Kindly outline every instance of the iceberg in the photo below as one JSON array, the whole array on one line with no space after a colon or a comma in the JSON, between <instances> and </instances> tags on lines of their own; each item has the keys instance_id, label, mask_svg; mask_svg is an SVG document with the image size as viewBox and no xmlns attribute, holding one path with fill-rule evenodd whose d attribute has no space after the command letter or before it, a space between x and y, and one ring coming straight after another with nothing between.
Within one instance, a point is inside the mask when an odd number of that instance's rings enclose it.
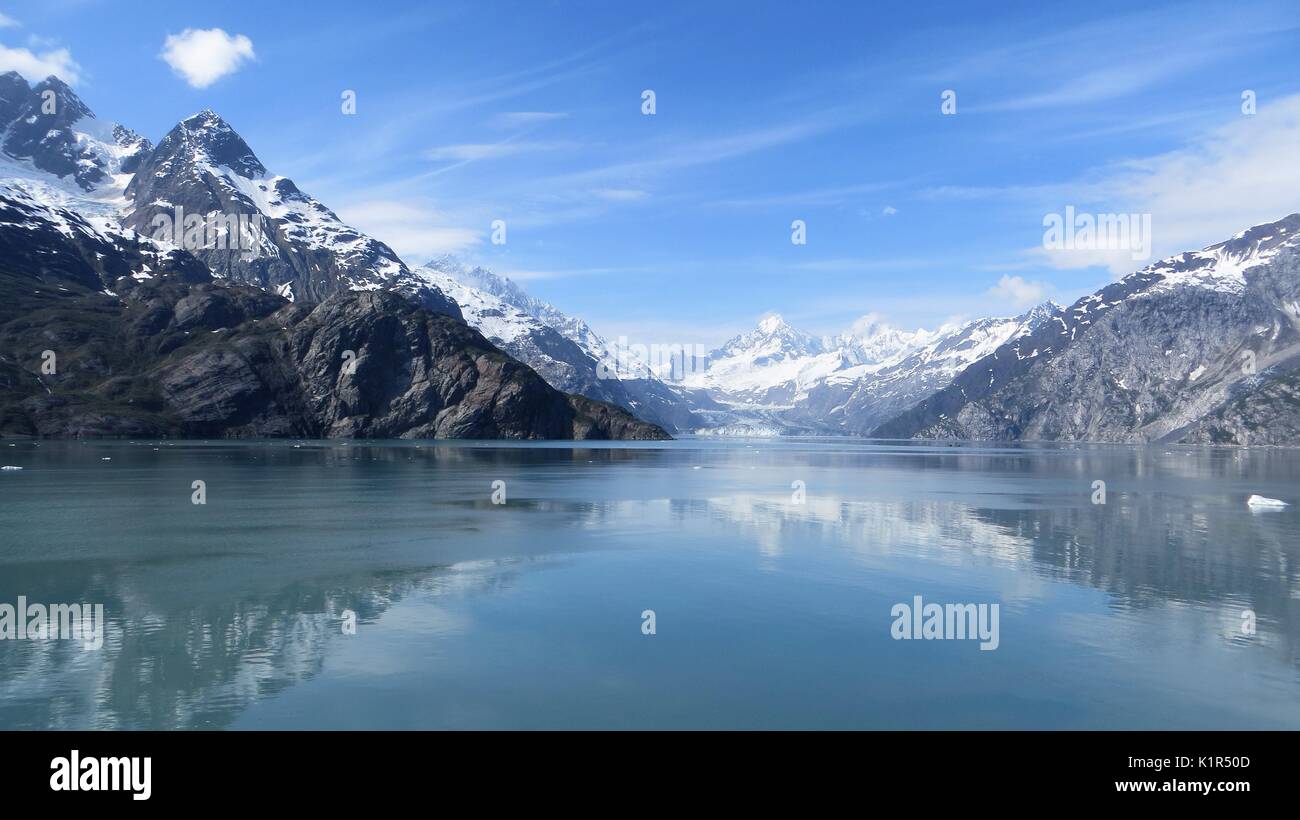
<instances>
[{"instance_id":1,"label":"iceberg","mask_svg":"<svg viewBox=\"0 0 1300 820\"><path fill-rule=\"evenodd\" d=\"M1251 495L1247 501L1248 506L1255 507L1281 508L1289 505L1288 503L1277 499L1269 498L1258 495Z\"/></svg>"}]
</instances>

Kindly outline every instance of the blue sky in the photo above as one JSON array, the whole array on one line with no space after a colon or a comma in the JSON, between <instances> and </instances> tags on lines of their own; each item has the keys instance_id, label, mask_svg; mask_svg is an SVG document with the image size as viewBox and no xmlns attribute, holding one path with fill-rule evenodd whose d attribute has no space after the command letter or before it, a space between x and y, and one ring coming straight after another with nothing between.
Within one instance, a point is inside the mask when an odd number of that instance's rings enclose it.
<instances>
[{"instance_id":1,"label":"blue sky","mask_svg":"<svg viewBox=\"0 0 1300 820\"><path fill-rule=\"evenodd\" d=\"M1300 16L1295 3L1174 4L1090 3L1085 6L953 3L600 2L332 3L115 3L45 0L0 5L0 68L56 63L99 116L125 123L155 141L187 114L211 106L244 136L265 164L416 263L442 250L488 265L608 335L662 343L715 344L774 311L811 332L839 333L869 313L901 327L934 326L957 317L1015 314L1042 297L1068 301L1144 264L1108 255L1043 251L1043 218L1071 206L1096 212L1151 213L1156 255L1207 245L1246 227L1300 210ZM224 75L198 88L160 57L168 37L210 28L247 39L247 53ZM357 93L357 114L342 115L339 97L346 88ZM506 245L489 242L494 219L507 222ZM795 218L807 223L807 245L790 243ZM657 95L654 116L640 112L646 88ZM941 113L943 91L956 93L956 114ZM1245 90L1255 92L1257 114L1241 110Z\"/></svg>"}]
</instances>

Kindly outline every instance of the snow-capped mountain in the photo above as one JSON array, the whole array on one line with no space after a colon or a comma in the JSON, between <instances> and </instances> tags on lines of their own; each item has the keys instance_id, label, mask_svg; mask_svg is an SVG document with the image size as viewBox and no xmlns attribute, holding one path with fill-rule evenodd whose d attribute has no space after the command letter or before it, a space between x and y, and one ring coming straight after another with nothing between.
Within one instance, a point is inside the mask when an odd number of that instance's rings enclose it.
<instances>
[{"instance_id":1,"label":"snow-capped mountain","mask_svg":"<svg viewBox=\"0 0 1300 820\"><path fill-rule=\"evenodd\" d=\"M933 330L906 331L867 316L842 335L816 337L772 315L707 355L691 357L682 372L632 358L588 326L491 271L444 257L412 270L388 246L345 225L332 211L265 166L226 121L206 110L179 123L156 146L124 126L98 119L67 85L51 77L33 87L13 71L0 76L0 251L26 278L12 289L14 299L91 290L78 296L118 306L167 291L170 297L125 313L143 334L224 302L204 289L240 284L261 289L233 299L266 308L286 298L307 311L337 294L382 291L367 309L389 316L404 303L389 291L466 322L506 352L530 365L551 387L620 406L669 430L745 434L867 434L884 437L1041 438L1279 443L1300 441L1300 214L1245 230L1223 243L1161 260L1065 308L1047 303L1017 317L983 319ZM189 247L188 224L216 216L248 218L232 225L256 225L252 244ZM0 360L8 384L36 387L22 367ZM337 329L343 333L366 312L356 305ZM193 301L172 291L190 285L200 290ZM171 234L159 235L159 219L173 221Z\"/></svg>"},{"instance_id":2,"label":"snow-capped mountain","mask_svg":"<svg viewBox=\"0 0 1300 820\"><path fill-rule=\"evenodd\" d=\"M591 438L662 439L666 433L617 407L556 391L532 370L499 350L461 320L458 309L430 284L413 277L385 246L349 230L283 178L270 178L240 138L210 113L185 121L135 166L143 142L124 129L99 122L66 87L50 80L23 94L11 77L0 85L5 124L0 176L0 435L47 436ZM128 188L155 204L166 192L198 219L220 209L267 218L273 231L245 267L229 261L239 255L206 247L192 251L125 224L137 212L125 194ZM258 273L276 275L276 269L255 266L268 255L298 275L257 281ZM425 310L397 291L440 300L443 315ZM286 298L296 285L313 298L293 303Z\"/></svg>"},{"instance_id":3,"label":"snow-capped mountain","mask_svg":"<svg viewBox=\"0 0 1300 820\"><path fill-rule=\"evenodd\" d=\"M947 385L966 368L1007 342L1033 332L1062 307L1048 301L1017 317L981 319L953 327L945 327L934 333L919 330L906 344L879 361L851 367L833 374L812 391L801 409L804 414L849 433L864 435L877 425Z\"/></svg>"},{"instance_id":4,"label":"snow-capped mountain","mask_svg":"<svg viewBox=\"0 0 1300 820\"><path fill-rule=\"evenodd\" d=\"M550 328L579 347L584 355L605 365L608 372L634 379L655 377L649 368L640 361L624 358L620 365L616 348L596 332L583 320L569 316L554 306L529 294L515 282L478 265L470 266L451 255L444 255L430 261L420 269L422 275L429 276L440 282L455 282L460 287L488 296L531 318L540 325Z\"/></svg>"},{"instance_id":5,"label":"snow-capped mountain","mask_svg":"<svg viewBox=\"0 0 1300 820\"><path fill-rule=\"evenodd\" d=\"M457 316L457 309L442 294L418 280L388 246L346 225L327 207L298 189L289 178L270 174L245 141L218 115L207 109L177 124L142 162L124 193L133 203L122 221L142 234L156 230L159 217L174 224L177 215L239 214L254 217L254 241L232 249L227 243L190 249L220 277L277 291L288 297L317 301L342 290L401 290L418 299L427 308Z\"/></svg>"},{"instance_id":6,"label":"snow-capped mountain","mask_svg":"<svg viewBox=\"0 0 1300 820\"><path fill-rule=\"evenodd\" d=\"M726 432L769 434L783 432L862 433L949 383L958 373L1002 344L1037 327L1059 307L1049 302L1015 318L984 319L936 330L903 331L867 316L846 334L820 338L792 327L777 314L764 318L755 330L734 338L705 357L704 368L689 375L684 384L704 391L727 410L708 414L712 426Z\"/></svg>"},{"instance_id":7,"label":"snow-capped mountain","mask_svg":"<svg viewBox=\"0 0 1300 820\"><path fill-rule=\"evenodd\" d=\"M569 316L553 306L530 295L512 281L480 266L470 266L451 256L442 256L412 271L417 278L449 296L459 306L466 321L507 352L525 362L557 389L620 405L647 420L674 431L694 430L701 424L691 411L698 404L709 406L708 399L672 388L656 377L644 363L622 355L584 321Z\"/></svg>"},{"instance_id":8,"label":"snow-capped mountain","mask_svg":"<svg viewBox=\"0 0 1300 820\"><path fill-rule=\"evenodd\" d=\"M134 173L141 159L153 148L148 141L121 125L100 121L65 83L52 75L32 88L18 72L11 71L0 75L0 128L4 129L0 144L11 164L65 179L81 191L90 192L102 187L112 188L121 175Z\"/></svg>"},{"instance_id":9,"label":"snow-capped mountain","mask_svg":"<svg viewBox=\"0 0 1300 820\"><path fill-rule=\"evenodd\" d=\"M779 314L764 317L755 330L733 338L705 358L702 369L698 367L683 381L687 386L705 390L716 399L731 405L744 405L752 408L787 409L806 401L811 391L835 374L886 361L929 337L924 330L910 334L882 324L870 325L862 335L849 334L833 337L817 337L792 327Z\"/></svg>"},{"instance_id":10,"label":"snow-capped mountain","mask_svg":"<svg viewBox=\"0 0 1300 820\"><path fill-rule=\"evenodd\" d=\"M415 276L388 246L347 226L328 208L299 190L289 178L271 175L244 140L217 115L207 109L180 122L156 146L123 125L99 120L71 88L53 76L31 87L16 71L0 75L0 172L4 185L49 206L74 211L100 231L131 232L162 247L184 248L200 259L218 278L264 288L286 297L318 301L337 291L393 289L412 297L431 310L458 316L458 308L442 294ZM217 216L251 228L241 238L217 222L221 241L214 243L207 224ZM189 234L191 220L198 220L198 233Z\"/></svg>"},{"instance_id":11,"label":"snow-capped mountain","mask_svg":"<svg viewBox=\"0 0 1300 820\"><path fill-rule=\"evenodd\" d=\"M952 384L875 429L878 436L1135 441L1214 441L1239 444L1295 442L1300 434L1300 221L1300 213L1277 221L1252 227L1217 245L1164 259L1075 302L1030 333L1000 347L962 372Z\"/></svg>"}]
</instances>

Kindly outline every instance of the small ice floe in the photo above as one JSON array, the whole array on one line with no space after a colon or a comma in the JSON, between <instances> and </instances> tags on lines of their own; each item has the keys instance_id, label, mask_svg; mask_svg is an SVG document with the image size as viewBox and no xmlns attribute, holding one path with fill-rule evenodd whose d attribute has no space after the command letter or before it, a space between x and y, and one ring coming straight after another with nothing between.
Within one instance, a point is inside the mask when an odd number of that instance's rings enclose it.
<instances>
[{"instance_id":1,"label":"small ice floe","mask_svg":"<svg viewBox=\"0 0 1300 820\"><path fill-rule=\"evenodd\" d=\"M19 466L5 465L0 467L0 471L21 471L23 468Z\"/></svg>"},{"instance_id":2,"label":"small ice floe","mask_svg":"<svg viewBox=\"0 0 1300 820\"><path fill-rule=\"evenodd\" d=\"M112 460L111 457L102 457L101 460L104 461L110 461Z\"/></svg>"},{"instance_id":3,"label":"small ice floe","mask_svg":"<svg viewBox=\"0 0 1300 820\"><path fill-rule=\"evenodd\" d=\"M1255 508L1280 508L1290 506L1287 502L1258 495L1251 495L1247 501L1248 506Z\"/></svg>"}]
</instances>

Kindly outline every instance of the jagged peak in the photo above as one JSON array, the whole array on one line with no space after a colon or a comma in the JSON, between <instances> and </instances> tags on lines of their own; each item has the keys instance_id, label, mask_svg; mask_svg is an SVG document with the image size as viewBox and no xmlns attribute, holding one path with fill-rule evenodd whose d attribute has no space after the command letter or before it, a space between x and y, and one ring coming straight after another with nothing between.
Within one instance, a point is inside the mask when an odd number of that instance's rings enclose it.
<instances>
[{"instance_id":1,"label":"jagged peak","mask_svg":"<svg viewBox=\"0 0 1300 820\"><path fill-rule=\"evenodd\" d=\"M0 74L0 79L16 79L26 83L28 82L22 74L15 70L8 70Z\"/></svg>"},{"instance_id":2,"label":"jagged peak","mask_svg":"<svg viewBox=\"0 0 1300 820\"><path fill-rule=\"evenodd\" d=\"M19 104L26 110L13 112L15 116L27 116L34 114L53 117L55 127L63 127L86 117L95 118L94 114L69 85L53 73L33 86L20 72L10 70L0 74L0 78L7 80L18 96L9 100L7 104ZM53 114L48 114L43 110L45 101L43 96L46 91L54 92L56 102Z\"/></svg>"},{"instance_id":3,"label":"jagged peak","mask_svg":"<svg viewBox=\"0 0 1300 820\"><path fill-rule=\"evenodd\" d=\"M1042 316L1049 316L1057 312L1064 310L1064 306L1061 305L1052 300L1048 299L1026 311L1020 318L1029 319Z\"/></svg>"},{"instance_id":4,"label":"jagged peak","mask_svg":"<svg viewBox=\"0 0 1300 820\"><path fill-rule=\"evenodd\" d=\"M49 88L61 90L64 89L71 91L71 87L63 80L56 75L50 74L37 84L34 88Z\"/></svg>"},{"instance_id":5,"label":"jagged peak","mask_svg":"<svg viewBox=\"0 0 1300 820\"><path fill-rule=\"evenodd\" d=\"M429 259L423 266L430 269L450 274L458 274L467 271L468 267L464 261L458 256L452 253L444 253Z\"/></svg>"},{"instance_id":6,"label":"jagged peak","mask_svg":"<svg viewBox=\"0 0 1300 820\"><path fill-rule=\"evenodd\" d=\"M213 165L229 167L237 173L248 178L258 178L267 175L267 170L241 136L218 114L210 108L205 108L179 122L168 134L159 145L159 150L169 156L188 154L193 161L205 161Z\"/></svg>"},{"instance_id":7,"label":"jagged peak","mask_svg":"<svg viewBox=\"0 0 1300 820\"><path fill-rule=\"evenodd\" d=\"M183 119L180 124L190 129L194 129L208 127L222 127L228 129L231 128L222 117L211 109L206 107L201 110Z\"/></svg>"},{"instance_id":8,"label":"jagged peak","mask_svg":"<svg viewBox=\"0 0 1300 820\"><path fill-rule=\"evenodd\" d=\"M444 273L462 284L487 292L512 304L520 309L529 310L536 306L546 306L530 296L518 285L506 276L497 273L481 265L468 263L454 253L444 253L429 260L424 267Z\"/></svg>"}]
</instances>

